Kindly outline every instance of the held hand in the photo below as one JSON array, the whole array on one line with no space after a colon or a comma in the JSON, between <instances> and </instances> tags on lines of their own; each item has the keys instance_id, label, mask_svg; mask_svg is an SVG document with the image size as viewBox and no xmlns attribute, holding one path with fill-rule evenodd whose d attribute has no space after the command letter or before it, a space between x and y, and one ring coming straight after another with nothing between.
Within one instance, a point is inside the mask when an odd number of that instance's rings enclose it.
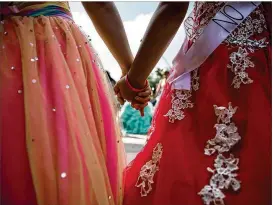
<instances>
[{"instance_id":1,"label":"held hand","mask_svg":"<svg viewBox=\"0 0 273 205\"><path fill-rule=\"evenodd\" d=\"M121 78L114 87L114 90L117 96L120 103L123 104L124 104L125 100L132 102L132 107L140 111L141 115L144 116L144 107L147 106L148 103L147 103L150 99L151 90L150 86L147 86L147 88L139 93L132 90L131 90L126 81L126 77Z\"/></svg>"},{"instance_id":2,"label":"held hand","mask_svg":"<svg viewBox=\"0 0 273 205\"><path fill-rule=\"evenodd\" d=\"M139 110L141 114L141 116L144 116L144 109L148 104L148 102L152 99L150 98L152 91L150 86L149 86L143 91L138 93L136 97L135 96L135 101L132 102L131 106L137 110Z\"/></svg>"},{"instance_id":3,"label":"held hand","mask_svg":"<svg viewBox=\"0 0 273 205\"><path fill-rule=\"evenodd\" d=\"M143 91L138 93L136 97L135 98L136 101L144 104L150 101L151 99L152 90L150 86L149 86Z\"/></svg>"},{"instance_id":4,"label":"held hand","mask_svg":"<svg viewBox=\"0 0 273 205\"><path fill-rule=\"evenodd\" d=\"M122 106L125 102L125 101L119 92L117 94L116 92L117 98L117 99ZM124 69L122 69L122 73L120 79L121 79L126 76L129 71L130 70Z\"/></svg>"},{"instance_id":5,"label":"held hand","mask_svg":"<svg viewBox=\"0 0 273 205\"><path fill-rule=\"evenodd\" d=\"M119 99L119 102L120 100L122 105L123 105L126 99L128 102L132 102L134 99L137 93L131 90L127 85L126 81L125 76L123 77L118 81L114 87L114 90ZM122 101L121 99L122 97Z\"/></svg>"}]
</instances>

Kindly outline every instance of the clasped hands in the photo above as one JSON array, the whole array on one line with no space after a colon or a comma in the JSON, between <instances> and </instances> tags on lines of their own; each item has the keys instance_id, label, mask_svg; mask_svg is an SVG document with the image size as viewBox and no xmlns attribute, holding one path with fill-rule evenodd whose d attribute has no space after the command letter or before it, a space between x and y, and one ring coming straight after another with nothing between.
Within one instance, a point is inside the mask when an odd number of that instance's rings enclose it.
<instances>
[{"instance_id":1,"label":"clasped hands","mask_svg":"<svg viewBox=\"0 0 273 205\"><path fill-rule=\"evenodd\" d=\"M118 100L122 106L125 102L126 101L131 102L131 106L135 109L140 111L141 116L144 116L144 109L148 104L151 98L150 99L151 93L151 89L148 83L147 84L147 85L142 91L138 92L135 91L130 88L130 86L128 86L128 80L126 83L126 76L123 76L116 84L114 87L114 90Z\"/></svg>"}]
</instances>

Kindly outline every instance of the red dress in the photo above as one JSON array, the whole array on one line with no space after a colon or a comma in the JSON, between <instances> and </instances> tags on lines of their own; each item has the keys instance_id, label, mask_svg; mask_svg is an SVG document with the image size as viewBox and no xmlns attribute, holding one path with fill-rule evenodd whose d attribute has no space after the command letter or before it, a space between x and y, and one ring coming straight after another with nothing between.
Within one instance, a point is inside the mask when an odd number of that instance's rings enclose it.
<instances>
[{"instance_id":1,"label":"red dress","mask_svg":"<svg viewBox=\"0 0 273 205\"><path fill-rule=\"evenodd\" d=\"M190 91L182 90L172 90L170 84L166 85L162 96L154 116L152 126L147 144L125 171L125 188L124 205L247 205L271 205L271 74L271 43L264 8L261 4L234 31L210 56L199 68L192 72L192 87ZM224 3L195 2L194 17L192 27L187 33L190 43L194 42L203 28L221 7Z\"/></svg>"}]
</instances>

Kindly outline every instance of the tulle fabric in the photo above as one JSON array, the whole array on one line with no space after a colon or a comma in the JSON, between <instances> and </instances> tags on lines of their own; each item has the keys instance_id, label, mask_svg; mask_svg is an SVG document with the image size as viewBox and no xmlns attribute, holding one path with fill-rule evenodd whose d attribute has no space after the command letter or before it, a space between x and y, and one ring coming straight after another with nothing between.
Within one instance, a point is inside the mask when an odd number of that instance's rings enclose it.
<instances>
[{"instance_id":1,"label":"tulle fabric","mask_svg":"<svg viewBox=\"0 0 273 205\"><path fill-rule=\"evenodd\" d=\"M235 156L240 158L238 177L242 183L242 187L237 194L230 190L226 191L225 205L240 205L244 204L253 205L261 204L268 205L272 202L271 194L272 190L271 181L272 177L271 158L271 122L272 113L271 100L271 53L271 49L260 52L256 57L256 67L249 71L254 81L252 85L244 85L239 92L230 87L230 83L233 77L231 73L225 70L226 60L216 62L215 59L226 59L223 46L200 68L200 89L192 96L191 100L194 104L193 108L185 109L185 119L171 123L165 115L172 106L171 102L173 92L167 83L154 115L148 142L143 149L128 166L125 171L124 205L200 205L204 204L198 193L209 181L212 174L207 171L207 167L213 167L215 157L204 155L204 149L207 141L215 136L215 130L214 126L217 122L217 118L214 113L213 105L228 107L229 102L238 107L237 113L232 118L238 128L239 133L242 138L239 144L231 151ZM158 165L159 169L150 180L152 188L151 192L146 196L141 196L141 188L136 186L142 169L153 159L153 150L157 147L158 143L162 144L162 156Z\"/></svg>"},{"instance_id":2,"label":"tulle fabric","mask_svg":"<svg viewBox=\"0 0 273 205\"><path fill-rule=\"evenodd\" d=\"M230 54L238 51L238 46L231 47L224 43L220 45L200 67L197 75L198 79L199 89L191 92L190 100L180 96L184 101L183 105L178 99L174 101L174 94L177 90L172 90L169 84L165 86L162 96L154 114L148 142L143 149L128 166L125 171L124 205L205 205L201 198L198 194L204 186L209 184L212 173L208 171L208 167L214 168L215 157L204 155L205 144L216 135L215 124L217 124L217 117L214 111L214 105L228 107L229 103L238 108L232 119L236 126L241 137L240 142L233 147L231 152L239 161L238 179L241 183L241 189L235 193L231 188L223 191L226 196L224 200L226 205L268 205L272 203L272 182L272 134L271 130L272 120L272 86L272 51L269 34L266 30L257 37L260 39L265 38L270 44L264 48L260 48L247 56L254 65L246 70L253 82L249 84L241 84L240 88L235 88L232 84L235 75L228 67L230 60ZM175 103L180 104L184 118L171 123L166 115ZM142 170L146 170L149 166L149 171L156 170L153 175L142 180L138 181ZM147 195L141 195L141 187L137 187L142 181L148 191ZM160 143L162 155L154 151ZM182 109L188 103L193 103L193 107ZM223 204L213 202L208 205Z\"/></svg>"},{"instance_id":3,"label":"tulle fabric","mask_svg":"<svg viewBox=\"0 0 273 205\"><path fill-rule=\"evenodd\" d=\"M113 93L102 71L98 57L86 38L73 21L60 17L46 17L42 16L37 18L29 17L12 17L1 22L2 30L0 34L0 92L1 148L1 202L5 205L107 205L122 204L122 171L125 165L124 154L120 131L117 124L115 106L112 101Z\"/></svg>"}]
</instances>

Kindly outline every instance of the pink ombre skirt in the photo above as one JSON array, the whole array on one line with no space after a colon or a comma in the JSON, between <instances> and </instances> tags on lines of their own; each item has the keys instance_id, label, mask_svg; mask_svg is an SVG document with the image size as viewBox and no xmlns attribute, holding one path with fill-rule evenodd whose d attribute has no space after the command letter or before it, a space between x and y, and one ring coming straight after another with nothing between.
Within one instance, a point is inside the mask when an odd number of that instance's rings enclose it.
<instances>
[{"instance_id":1,"label":"pink ombre skirt","mask_svg":"<svg viewBox=\"0 0 273 205\"><path fill-rule=\"evenodd\" d=\"M1 205L113 205L122 203L122 171L124 167L124 154L119 127L116 121L115 105L112 100L113 93L101 69L98 57L86 38L73 21L60 17L13 17L1 21L0 42L0 94L1 180Z\"/></svg>"}]
</instances>

